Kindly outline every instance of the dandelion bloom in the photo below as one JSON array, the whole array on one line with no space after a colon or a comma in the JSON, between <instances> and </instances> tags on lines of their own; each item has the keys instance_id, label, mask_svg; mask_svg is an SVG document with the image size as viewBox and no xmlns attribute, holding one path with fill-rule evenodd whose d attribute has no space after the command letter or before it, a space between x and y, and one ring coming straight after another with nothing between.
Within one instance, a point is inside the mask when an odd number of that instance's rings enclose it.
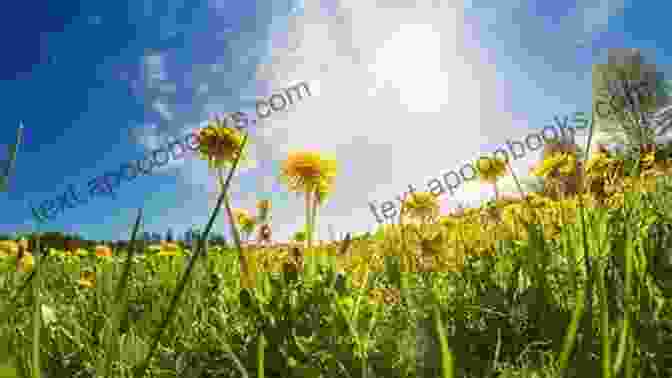
<instances>
[{"instance_id":1,"label":"dandelion bloom","mask_svg":"<svg viewBox=\"0 0 672 378\"><path fill-rule=\"evenodd\" d=\"M18 269L19 271L27 273L32 271L34 267L34 260L33 255L29 252L24 252L24 254L18 263Z\"/></svg>"},{"instance_id":2,"label":"dandelion bloom","mask_svg":"<svg viewBox=\"0 0 672 378\"><path fill-rule=\"evenodd\" d=\"M17 242L10 240L3 240L5 241L0 241L0 256L17 256L19 251L19 246Z\"/></svg>"},{"instance_id":3,"label":"dandelion bloom","mask_svg":"<svg viewBox=\"0 0 672 378\"><path fill-rule=\"evenodd\" d=\"M87 271L81 272L80 277L81 278L77 281L80 287L93 288L95 285L95 272Z\"/></svg>"},{"instance_id":4,"label":"dandelion bloom","mask_svg":"<svg viewBox=\"0 0 672 378\"><path fill-rule=\"evenodd\" d=\"M232 213L234 217L235 221L240 227L243 232L247 233L251 233L256 225L256 220L254 216L244 209L233 209Z\"/></svg>"},{"instance_id":5,"label":"dandelion bloom","mask_svg":"<svg viewBox=\"0 0 672 378\"><path fill-rule=\"evenodd\" d=\"M547 157L537 166L531 174L535 176L546 178L559 171L563 174L570 174L574 172L576 161L575 156L567 153L554 153Z\"/></svg>"},{"instance_id":6,"label":"dandelion bloom","mask_svg":"<svg viewBox=\"0 0 672 378\"><path fill-rule=\"evenodd\" d=\"M310 151L300 151L296 152L290 152L287 159L283 164L281 168L281 179L288 184L290 191L303 192L313 192L315 188L328 189L336 174L337 168L336 160L322 157L319 153Z\"/></svg>"},{"instance_id":7,"label":"dandelion bloom","mask_svg":"<svg viewBox=\"0 0 672 378\"><path fill-rule=\"evenodd\" d=\"M646 169L650 169L653 168L655 161L655 150L649 150L641 153L641 158L640 156L641 164L642 168Z\"/></svg>"},{"instance_id":8,"label":"dandelion bloom","mask_svg":"<svg viewBox=\"0 0 672 378\"><path fill-rule=\"evenodd\" d=\"M587 163L585 169L586 173L589 178L595 178L600 177L606 175L610 171L610 167L615 164L615 159L610 158L607 153L601 152L592 155L590 159Z\"/></svg>"},{"instance_id":9,"label":"dandelion bloom","mask_svg":"<svg viewBox=\"0 0 672 378\"><path fill-rule=\"evenodd\" d=\"M167 242L160 244L159 249L158 256L175 256L181 253L181 249L180 248L176 243L172 243Z\"/></svg>"},{"instance_id":10,"label":"dandelion bloom","mask_svg":"<svg viewBox=\"0 0 672 378\"><path fill-rule=\"evenodd\" d=\"M237 158L242 144L243 138L242 134L238 129L227 127L222 120L215 118L215 120L210 122L208 126L199 130L198 135L199 151L201 158L208 161L211 168L218 167L231 163ZM245 158L243 152L241 159Z\"/></svg>"},{"instance_id":11,"label":"dandelion bloom","mask_svg":"<svg viewBox=\"0 0 672 378\"><path fill-rule=\"evenodd\" d=\"M440 207L436 196L428 192L419 192L411 194L404 204L405 211L415 217L422 218L431 217L438 214Z\"/></svg>"},{"instance_id":12,"label":"dandelion bloom","mask_svg":"<svg viewBox=\"0 0 672 378\"><path fill-rule=\"evenodd\" d=\"M232 210L232 214L237 224L247 223L249 219L253 218L249 211L245 209L240 208L236 208Z\"/></svg>"},{"instance_id":13,"label":"dandelion bloom","mask_svg":"<svg viewBox=\"0 0 672 378\"><path fill-rule=\"evenodd\" d=\"M506 172L507 165L505 160L498 158L488 158L484 159L479 159L476 163L476 168L483 182L494 183L499 178L503 176Z\"/></svg>"},{"instance_id":14,"label":"dandelion bloom","mask_svg":"<svg viewBox=\"0 0 672 378\"><path fill-rule=\"evenodd\" d=\"M95 251L96 256L101 257L110 257L112 256L112 252L110 248L110 247L103 245L98 245L100 246L96 246Z\"/></svg>"}]
</instances>

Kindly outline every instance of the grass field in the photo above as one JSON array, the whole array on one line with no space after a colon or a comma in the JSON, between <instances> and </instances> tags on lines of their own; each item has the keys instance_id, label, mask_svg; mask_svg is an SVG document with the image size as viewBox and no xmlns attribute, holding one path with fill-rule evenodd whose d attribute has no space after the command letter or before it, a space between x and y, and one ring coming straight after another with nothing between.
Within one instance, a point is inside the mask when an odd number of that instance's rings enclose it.
<instances>
[{"instance_id":1,"label":"grass field","mask_svg":"<svg viewBox=\"0 0 672 378\"><path fill-rule=\"evenodd\" d=\"M538 173L547 177L547 191L517 199L500 198L456 215L437 215L433 196L412 195L399 222L381 227L377 233L320 245L312 240L317 208L329 191L333 166L315 155L290 156L281 173L286 177L302 176L304 181L288 180L291 190L306 189L306 161L313 162L313 171L325 170L324 178L306 190L306 239L305 246L241 246L239 231L249 234L255 225L246 213L232 210L226 193L232 176L219 175L222 193L205 229L206 238L223 203L233 227L234 248L209 248L202 241L191 251L170 242L142 250L136 239L143 220L141 211L130 234L131 248L113 251L103 246L91 251L28 250L22 240L2 242L0 268L0 357L3 377L314 377L672 377L672 202L668 177L672 161L665 154L646 152L633 162L599 153L585 164L584 190L575 195L552 189L553 180L573 175L571 153L555 154L544 160ZM233 173L241 157L224 148ZM221 137L243 150L246 139Z\"/></svg>"}]
</instances>

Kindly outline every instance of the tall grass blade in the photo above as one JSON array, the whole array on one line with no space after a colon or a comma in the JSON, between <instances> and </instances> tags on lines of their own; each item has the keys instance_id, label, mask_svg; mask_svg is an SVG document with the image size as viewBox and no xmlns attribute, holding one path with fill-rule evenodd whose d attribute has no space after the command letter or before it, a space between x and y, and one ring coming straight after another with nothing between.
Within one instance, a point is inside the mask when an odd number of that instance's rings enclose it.
<instances>
[{"instance_id":1,"label":"tall grass blade","mask_svg":"<svg viewBox=\"0 0 672 378\"><path fill-rule=\"evenodd\" d=\"M124 271L115 291L115 296L114 300L115 306L112 323L111 331L108 335L105 367L104 376L109 377L111 373L112 360L113 354L112 352L113 344L118 338L119 334L119 324L123 315L127 313L128 307L127 298L125 294L128 283L135 246L135 242L142 217L142 208L140 208L133 228L130 242L128 248L126 261L124 267Z\"/></svg>"},{"instance_id":2,"label":"tall grass blade","mask_svg":"<svg viewBox=\"0 0 672 378\"><path fill-rule=\"evenodd\" d=\"M148 367L152 357L158 345L161 335L174 315L179 299L187 284L196 261L203 252L208 235L218 214L225 196L227 193L234 173L237 167L248 138L248 134L245 134L238 153L227 178L223 192L219 196L217 203L207 224L204 231L198 239L197 249L193 258L189 260L187 267L183 275L172 299L167 313L163 321L155 335L148 353L143 363L135 369L134 376L138 378L143 376Z\"/></svg>"},{"instance_id":3,"label":"tall grass blade","mask_svg":"<svg viewBox=\"0 0 672 378\"><path fill-rule=\"evenodd\" d=\"M437 331L438 337L440 344L441 354L442 370L442 374L441 378L454 378L454 358L447 341L447 337L445 333L446 332L443 323L441 319L441 316L438 299L434 306L435 327Z\"/></svg>"},{"instance_id":4,"label":"tall grass blade","mask_svg":"<svg viewBox=\"0 0 672 378\"><path fill-rule=\"evenodd\" d=\"M33 282L33 294L34 298L33 319L33 332L32 339L33 347L32 354L32 378L41 378L40 349L40 338L41 316L40 294L39 292L41 281L40 271L42 262L40 245L38 237L36 250L34 256L34 269L36 272L35 278Z\"/></svg>"},{"instance_id":5,"label":"tall grass blade","mask_svg":"<svg viewBox=\"0 0 672 378\"><path fill-rule=\"evenodd\" d=\"M17 138L14 144L9 146L8 151L8 159L5 164L4 170L0 174L0 192L6 192L8 189L11 173L15 165L18 149L21 143L23 130L23 125L21 122L17 131Z\"/></svg>"}]
</instances>

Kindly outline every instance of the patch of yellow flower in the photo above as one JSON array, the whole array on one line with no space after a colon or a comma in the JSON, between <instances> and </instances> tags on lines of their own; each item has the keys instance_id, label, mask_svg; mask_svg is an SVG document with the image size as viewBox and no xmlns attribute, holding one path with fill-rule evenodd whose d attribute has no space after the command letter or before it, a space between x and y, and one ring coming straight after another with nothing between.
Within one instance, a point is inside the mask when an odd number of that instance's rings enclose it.
<instances>
[{"instance_id":1,"label":"patch of yellow flower","mask_svg":"<svg viewBox=\"0 0 672 378\"><path fill-rule=\"evenodd\" d=\"M501 177L506 173L507 163L504 159L496 158L482 158L476 161L476 169L482 182L491 183L495 183L497 179Z\"/></svg>"},{"instance_id":2,"label":"patch of yellow flower","mask_svg":"<svg viewBox=\"0 0 672 378\"><path fill-rule=\"evenodd\" d=\"M89 271L83 271L80 275L80 280L79 278L78 283L80 287L89 288L93 288L95 285L95 281L96 277L95 272Z\"/></svg>"},{"instance_id":3,"label":"patch of yellow flower","mask_svg":"<svg viewBox=\"0 0 672 378\"><path fill-rule=\"evenodd\" d=\"M23 272L31 272L34 267L34 258L32 254L28 249L28 244L27 240L23 239L17 242L10 240L0 241L0 258L20 258L16 264L17 270Z\"/></svg>"},{"instance_id":4,"label":"patch of yellow flower","mask_svg":"<svg viewBox=\"0 0 672 378\"><path fill-rule=\"evenodd\" d=\"M112 255L112 251L110 247L103 245L99 245L95 247L95 252L96 256L101 257L111 257Z\"/></svg>"},{"instance_id":5,"label":"patch of yellow flower","mask_svg":"<svg viewBox=\"0 0 672 378\"><path fill-rule=\"evenodd\" d=\"M410 195L404 202L404 212L417 219L431 219L438 215L440 207L437 198L434 194L427 192L417 192Z\"/></svg>"},{"instance_id":6,"label":"patch of yellow flower","mask_svg":"<svg viewBox=\"0 0 672 378\"><path fill-rule=\"evenodd\" d=\"M163 242L161 243L152 245L148 247L151 251L158 252L156 256L175 256L183 254L184 252L178 244L169 242Z\"/></svg>"}]
</instances>

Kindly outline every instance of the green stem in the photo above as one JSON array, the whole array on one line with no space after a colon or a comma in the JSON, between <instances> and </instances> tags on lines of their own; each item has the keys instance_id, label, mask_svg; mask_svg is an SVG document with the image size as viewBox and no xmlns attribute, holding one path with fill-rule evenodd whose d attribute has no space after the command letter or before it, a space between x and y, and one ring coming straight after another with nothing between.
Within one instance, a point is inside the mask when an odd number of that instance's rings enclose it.
<instances>
[{"instance_id":1,"label":"green stem","mask_svg":"<svg viewBox=\"0 0 672 378\"><path fill-rule=\"evenodd\" d=\"M305 255L306 263L307 276L311 278L313 277L315 268L314 263L314 259L312 254L308 255L312 246L312 221L311 217L312 213L311 209L312 203L312 192L307 190L305 199L306 203L306 244L307 246Z\"/></svg>"},{"instance_id":2,"label":"green stem","mask_svg":"<svg viewBox=\"0 0 672 378\"><path fill-rule=\"evenodd\" d=\"M570 277L571 285L575 295L575 307L572 316L571 322L566 333L559 361L561 376L565 376L567 369L569 359L574 347L578 328L583 312L583 308L585 304L585 291L583 288L579 289L577 283L576 277L577 269L577 261L576 250L572 246L568 246L568 240L565 239L564 245L566 246L570 256Z\"/></svg>"},{"instance_id":3,"label":"green stem","mask_svg":"<svg viewBox=\"0 0 672 378\"><path fill-rule=\"evenodd\" d=\"M569 359L574 347L578 328L583 314L583 310L585 302L585 289L580 289L576 291L575 302L575 307L572 315L572 319L565 337L561 354L559 360L560 369L563 375L566 371Z\"/></svg>"},{"instance_id":4,"label":"green stem","mask_svg":"<svg viewBox=\"0 0 672 378\"><path fill-rule=\"evenodd\" d=\"M38 236L36 250L34 256L34 262L36 274L33 283L34 306L33 315L33 337L32 376L34 378L41 378L40 357L40 326L41 318L40 295L39 291L41 280L40 267L41 269L41 261L39 240Z\"/></svg>"},{"instance_id":5,"label":"green stem","mask_svg":"<svg viewBox=\"0 0 672 378\"><path fill-rule=\"evenodd\" d=\"M602 378L611 378L612 369L610 356L611 352L611 347L609 331L609 319L607 297L605 286L604 267L604 262L597 262L597 278L598 290L600 301L600 332L602 349L601 352Z\"/></svg>"},{"instance_id":6,"label":"green stem","mask_svg":"<svg viewBox=\"0 0 672 378\"><path fill-rule=\"evenodd\" d=\"M634 354L635 342L634 336L631 331L629 334L629 346L628 351L625 358L625 371L624 378L633 378L634 374L633 355Z\"/></svg>"},{"instance_id":7,"label":"green stem","mask_svg":"<svg viewBox=\"0 0 672 378\"><path fill-rule=\"evenodd\" d=\"M232 166L226 181L223 186L223 192L219 197L216 205L203 232L198 239L196 249L193 258L191 258L174 294L170 304L166 315L153 338L150 348L143 362L134 369L134 376L137 378L144 377L145 372L149 366L153 354L157 348L162 334L173 317L180 298L191 276L195 263L204 251L205 243L223 202L224 196L227 192L232 178L240 159L241 153L239 153ZM248 135L246 134L243 139L239 151L242 151L247 141Z\"/></svg>"},{"instance_id":8,"label":"green stem","mask_svg":"<svg viewBox=\"0 0 672 378\"><path fill-rule=\"evenodd\" d=\"M437 331L440 344L441 351L442 371L442 378L454 378L454 359L451 351L448 344L447 339L441 318L438 301L434 306L435 327Z\"/></svg>"},{"instance_id":9,"label":"green stem","mask_svg":"<svg viewBox=\"0 0 672 378\"><path fill-rule=\"evenodd\" d=\"M23 130L23 124L20 125L17 131L17 138L15 143L8 148L8 159L4 168L4 172L0 173L0 193L8 190L11 173L15 165L18 149L21 143Z\"/></svg>"},{"instance_id":10,"label":"green stem","mask_svg":"<svg viewBox=\"0 0 672 378\"><path fill-rule=\"evenodd\" d=\"M619 339L619 345L614 366L614 375L618 375L620 371L621 365L625 354L631 355L633 351L628 346L630 338L629 335L632 306L633 301L632 294L632 275L633 253L632 248L633 244L631 239L629 238L627 225L626 225L624 238L625 242L624 254L625 264L625 272L624 295L625 300L624 313L624 317L622 323L621 333Z\"/></svg>"},{"instance_id":11,"label":"green stem","mask_svg":"<svg viewBox=\"0 0 672 378\"><path fill-rule=\"evenodd\" d=\"M265 378L264 361L264 357L265 345L266 341L262 330L259 335L259 339L257 345L257 378Z\"/></svg>"},{"instance_id":12,"label":"green stem","mask_svg":"<svg viewBox=\"0 0 672 378\"><path fill-rule=\"evenodd\" d=\"M230 220L231 230L233 237L235 245L238 251L239 261L241 273L247 275L248 271L247 263L245 259L241 245L241 241L240 234L236 225L236 221L233 215L230 198L226 190L225 189L226 187L223 176L223 172L221 168L218 168L218 178L220 186L224 199L225 209Z\"/></svg>"}]
</instances>

